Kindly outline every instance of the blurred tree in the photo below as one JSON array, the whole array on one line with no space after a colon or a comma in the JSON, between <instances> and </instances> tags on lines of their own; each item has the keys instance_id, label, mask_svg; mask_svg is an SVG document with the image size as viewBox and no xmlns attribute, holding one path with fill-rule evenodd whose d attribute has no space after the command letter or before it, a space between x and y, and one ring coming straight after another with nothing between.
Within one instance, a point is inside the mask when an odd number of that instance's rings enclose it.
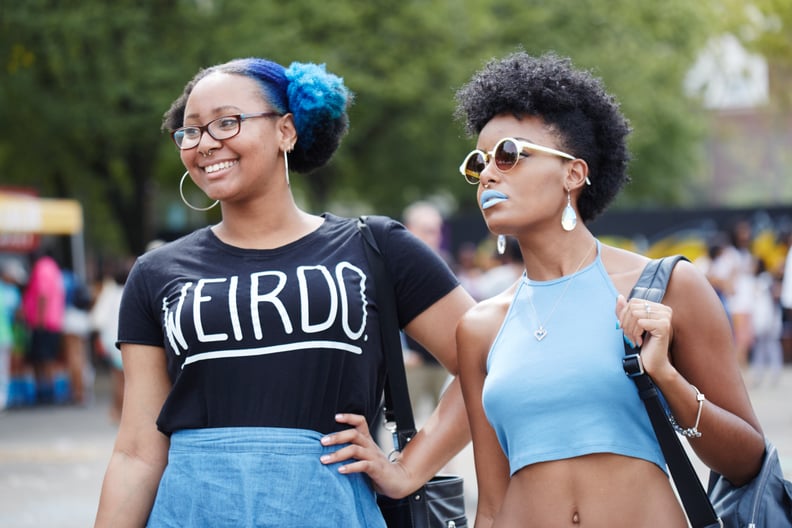
<instances>
[{"instance_id":1,"label":"blurred tree","mask_svg":"<svg viewBox=\"0 0 792 528\"><path fill-rule=\"evenodd\" d=\"M698 72L710 70L709 76L698 78L698 89L709 107L710 129L708 151L709 167L700 173L712 203L725 203L732 207L785 205L792 199L792 156L789 149L792 133L790 129L792 94L789 89L792 75L792 0L723 0L718 7L717 17L721 31L708 42Z\"/></svg>"},{"instance_id":2,"label":"blurred tree","mask_svg":"<svg viewBox=\"0 0 792 528\"><path fill-rule=\"evenodd\" d=\"M472 191L455 169L473 143L453 119L454 91L489 59L522 48L534 54L554 50L598 74L621 101L634 127L632 183L618 205L682 203L688 178L696 172L703 129L697 120L698 109L682 95L682 78L704 40L720 29L711 13L717 0L652 3L628 1L560 0L550 3L535 0L417 1L302 0L291 2L231 0L82 0L66 7L52 0L0 3L0 119L18 126L0 128L0 160L4 182L36 186L44 194L80 198L86 205L89 242L136 252L168 221L182 169L171 141L159 131L161 115L198 68L239 56L260 55L288 65L292 60L326 63L329 70L342 76L357 96L351 111L351 129L333 163L292 183L301 201L311 210L331 209L347 215L375 211L397 215L409 200L439 194L455 209L476 209ZM206 216L187 216L188 221L203 222Z\"/></svg>"},{"instance_id":3,"label":"blurred tree","mask_svg":"<svg viewBox=\"0 0 792 528\"><path fill-rule=\"evenodd\" d=\"M79 198L85 206L89 239L110 251L141 251L154 232L157 161L164 143L157 125L175 90L194 71L194 64L203 62L203 41L176 37L197 28L204 32L208 19L166 2L133 0L69 2L35 0L3 3L0 9L0 38L3 68L0 86L0 119L17 125L0 128L0 157L6 182L36 187L41 194Z\"/></svg>"},{"instance_id":4,"label":"blurred tree","mask_svg":"<svg viewBox=\"0 0 792 528\"><path fill-rule=\"evenodd\" d=\"M736 35L747 48L760 54L768 60L770 71L770 82L771 98L784 108L789 109L792 105L792 93L789 88L792 77L792 0L755 0L749 3L739 0L724 0L723 12L727 30Z\"/></svg>"},{"instance_id":5,"label":"blurred tree","mask_svg":"<svg viewBox=\"0 0 792 528\"><path fill-rule=\"evenodd\" d=\"M511 41L521 43L527 51L538 54L550 49L571 57L576 66L586 68L602 78L607 88L616 96L633 127L630 143L633 159L630 167L631 181L614 206L649 207L683 203L688 199L687 184L700 162L699 144L705 131L700 120L701 113L695 102L685 98L682 92L683 79L697 52L717 25L711 22L713 1L689 2L678 0L660 3L623 0L558 0L552 2L505 0L490 4L487 40L496 40L504 50Z\"/></svg>"}]
</instances>

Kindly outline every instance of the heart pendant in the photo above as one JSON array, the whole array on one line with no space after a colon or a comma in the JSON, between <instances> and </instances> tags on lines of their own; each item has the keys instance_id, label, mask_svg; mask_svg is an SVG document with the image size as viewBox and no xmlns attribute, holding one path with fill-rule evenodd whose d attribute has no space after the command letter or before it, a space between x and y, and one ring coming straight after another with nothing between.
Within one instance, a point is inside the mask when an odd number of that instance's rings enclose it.
<instances>
[{"instance_id":1,"label":"heart pendant","mask_svg":"<svg viewBox=\"0 0 792 528\"><path fill-rule=\"evenodd\" d=\"M535 330L534 334L537 341L541 341L547 334L547 330L540 326L537 330Z\"/></svg>"}]
</instances>

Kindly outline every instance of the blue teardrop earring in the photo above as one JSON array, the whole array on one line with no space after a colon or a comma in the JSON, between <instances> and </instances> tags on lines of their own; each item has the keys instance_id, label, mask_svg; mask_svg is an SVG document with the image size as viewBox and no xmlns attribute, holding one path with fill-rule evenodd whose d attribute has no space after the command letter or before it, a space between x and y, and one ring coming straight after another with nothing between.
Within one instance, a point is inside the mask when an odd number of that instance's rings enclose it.
<instances>
[{"instance_id":1,"label":"blue teardrop earring","mask_svg":"<svg viewBox=\"0 0 792 528\"><path fill-rule=\"evenodd\" d=\"M571 205L571 194L569 190L567 190L567 204L562 214L561 223L563 229L568 232L573 230L576 226L577 222L577 215L574 209Z\"/></svg>"}]
</instances>

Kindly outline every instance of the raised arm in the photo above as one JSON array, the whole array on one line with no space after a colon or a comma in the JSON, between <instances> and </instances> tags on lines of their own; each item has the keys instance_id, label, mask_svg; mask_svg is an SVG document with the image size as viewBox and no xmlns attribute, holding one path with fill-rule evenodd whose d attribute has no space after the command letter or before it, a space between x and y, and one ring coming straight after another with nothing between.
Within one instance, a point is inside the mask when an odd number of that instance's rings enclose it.
<instances>
[{"instance_id":1,"label":"raised arm","mask_svg":"<svg viewBox=\"0 0 792 528\"><path fill-rule=\"evenodd\" d=\"M736 485L744 484L758 472L764 445L761 428L751 405L737 361L730 324L718 297L702 273L689 263L681 261L675 268L663 303L651 307L651 314L647 316L644 302L633 301L628 305L621 300L622 313L630 312L632 320L649 332L641 351L644 366L665 397L678 424L685 429L695 426L698 410L695 386L705 397L698 426L701 436L689 439L692 447L702 461ZM640 339L639 334L632 332L632 339ZM630 318L621 320L631 326Z\"/></svg>"},{"instance_id":2,"label":"raised arm","mask_svg":"<svg viewBox=\"0 0 792 528\"><path fill-rule=\"evenodd\" d=\"M169 442L167 437L157 430L156 420L171 386L167 373L164 349L157 347L126 344L121 346L125 377L124 403L118 434L103 483L95 527L140 527L145 525L153 504L159 482L166 464Z\"/></svg>"}]
</instances>

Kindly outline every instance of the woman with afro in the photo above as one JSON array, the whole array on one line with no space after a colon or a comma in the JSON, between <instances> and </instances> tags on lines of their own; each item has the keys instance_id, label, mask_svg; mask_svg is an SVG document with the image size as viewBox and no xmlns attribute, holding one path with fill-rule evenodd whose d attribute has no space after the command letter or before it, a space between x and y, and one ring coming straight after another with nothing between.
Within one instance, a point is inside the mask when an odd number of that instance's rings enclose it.
<instances>
[{"instance_id":1,"label":"woman with afro","mask_svg":"<svg viewBox=\"0 0 792 528\"><path fill-rule=\"evenodd\" d=\"M625 342L642 348L643 366L659 388L677 425L701 460L736 485L749 481L759 470L764 448L762 432L747 395L735 357L729 321L713 289L692 264L683 260L676 266L662 304L626 299L649 259L641 255L603 244L585 226L606 208L627 181L629 124L600 80L552 53L537 57L520 52L487 63L457 92L458 114L478 143L459 168L468 183L474 184L480 209L491 233L514 237L519 243L525 267L523 276L506 291L478 304L464 316L457 328L460 374L472 432L479 494L476 527L686 527L687 521L667 475L664 457L633 381L625 375L622 365Z\"/></svg>"}]
</instances>

